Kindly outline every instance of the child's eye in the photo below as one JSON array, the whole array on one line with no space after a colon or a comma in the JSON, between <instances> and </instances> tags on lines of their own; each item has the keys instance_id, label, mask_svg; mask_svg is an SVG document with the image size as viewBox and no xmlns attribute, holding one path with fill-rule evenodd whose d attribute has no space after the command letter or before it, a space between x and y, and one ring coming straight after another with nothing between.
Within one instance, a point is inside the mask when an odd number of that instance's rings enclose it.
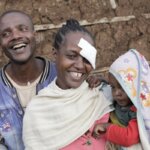
<instances>
[{"instance_id":1,"label":"child's eye","mask_svg":"<svg viewBox=\"0 0 150 150\"><path fill-rule=\"evenodd\" d=\"M114 89L116 88L112 85L110 85L112 89Z\"/></svg>"}]
</instances>

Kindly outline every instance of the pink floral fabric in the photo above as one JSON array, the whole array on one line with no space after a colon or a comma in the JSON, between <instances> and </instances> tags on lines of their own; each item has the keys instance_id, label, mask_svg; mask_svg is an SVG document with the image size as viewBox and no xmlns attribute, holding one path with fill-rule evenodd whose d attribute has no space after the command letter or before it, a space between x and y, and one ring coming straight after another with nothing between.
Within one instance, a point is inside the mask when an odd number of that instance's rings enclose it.
<instances>
[{"instance_id":1,"label":"pink floral fabric","mask_svg":"<svg viewBox=\"0 0 150 150\"><path fill-rule=\"evenodd\" d=\"M108 122L109 116L109 114L105 114L107 115L104 115L101 119L97 120L94 124L89 130L90 131L86 131L88 132L82 136L69 145L61 149L62 150L105 150L106 139L105 139L103 135L100 139L95 139L92 135L93 130L96 124L100 123L104 123Z\"/></svg>"}]
</instances>

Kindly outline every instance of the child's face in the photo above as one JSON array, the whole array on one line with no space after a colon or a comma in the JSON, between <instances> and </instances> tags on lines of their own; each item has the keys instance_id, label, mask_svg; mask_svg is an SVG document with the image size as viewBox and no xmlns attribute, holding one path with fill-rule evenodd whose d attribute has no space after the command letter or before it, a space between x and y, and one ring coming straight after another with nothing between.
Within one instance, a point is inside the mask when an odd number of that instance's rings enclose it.
<instances>
[{"instance_id":1,"label":"child's face","mask_svg":"<svg viewBox=\"0 0 150 150\"><path fill-rule=\"evenodd\" d=\"M112 92L113 98L117 103L118 105L123 106L127 106L131 104L131 102L124 90L123 90L121 86L112 74L109 74L108 78L109 76L109 82L112 88Z\"/></svg>"}]
</instances>

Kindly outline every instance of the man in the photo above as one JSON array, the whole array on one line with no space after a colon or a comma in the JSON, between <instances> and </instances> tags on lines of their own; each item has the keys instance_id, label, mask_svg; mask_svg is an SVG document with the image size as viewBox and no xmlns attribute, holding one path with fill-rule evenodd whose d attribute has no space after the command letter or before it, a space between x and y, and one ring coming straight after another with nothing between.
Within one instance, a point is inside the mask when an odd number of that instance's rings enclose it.
<instances>
[{"instance_id":1,"label":"man","mask_svg":"<svg viewBox=\"0 0 150 150\"><path fill-rule=\"evenodd\" d=\"M36 44L34 27L31 18L25 12L19 11L14 10L12 11L8 11L4 13L0 16L0 42L2 50L9 59L9 63L4 66L0 71L0 133L4 140L4 145L10 150L23 150L24 146L22 140L22 121L25 109L28 103L33 96L37 94L39 90L45 87L55 78L56 74L55 65L51 62L48 61L41 57L35 57Z\"/></svg>"},{"instance_id":2,"label":"man","mask_svg":"<svg viewBox=\"0 0 150 150\"><path fill-rule=\"evenodd\" d=\"M22 121L25 109L31 98L38 93L38 91L42 89L48 85L54 79L56 75L56 71L54 63L51 62L41 57L35 57L36 46L35 33L33 24L32 20L29 15L21 11L16 10L12 10L3 13L0 17L0 44L2 49L5 54L9 59L9 63L4 66L0 71L0 133L2 137L0 141L0 146L4 146L10 150L24 150L24 145L22 141ZM98 86L101 80L93 80L89 81L89 87Z\"/></svg>"}]
</instances>

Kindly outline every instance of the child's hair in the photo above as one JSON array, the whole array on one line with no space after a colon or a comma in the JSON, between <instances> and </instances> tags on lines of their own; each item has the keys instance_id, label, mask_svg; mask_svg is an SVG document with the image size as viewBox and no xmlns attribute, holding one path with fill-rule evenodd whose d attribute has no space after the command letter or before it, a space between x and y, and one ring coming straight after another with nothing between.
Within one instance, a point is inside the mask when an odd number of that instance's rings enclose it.
<instances>
[{"instance_id":1,"label":"child's hair","mask_svg":"<svg viewBox=\"0 0 150 150\"><path fill-rule=\"evenodd\" d=\"M61 27L58 31L55 36L53 47L58 50L59 50L60 46L63 42L67 33L72 32L82 32L88 34L93 40L93 37L89 31L87 29L80 25L78 21L74 19L70 19L66 21L66 24Z\"/></svg>"}]
</instances>

